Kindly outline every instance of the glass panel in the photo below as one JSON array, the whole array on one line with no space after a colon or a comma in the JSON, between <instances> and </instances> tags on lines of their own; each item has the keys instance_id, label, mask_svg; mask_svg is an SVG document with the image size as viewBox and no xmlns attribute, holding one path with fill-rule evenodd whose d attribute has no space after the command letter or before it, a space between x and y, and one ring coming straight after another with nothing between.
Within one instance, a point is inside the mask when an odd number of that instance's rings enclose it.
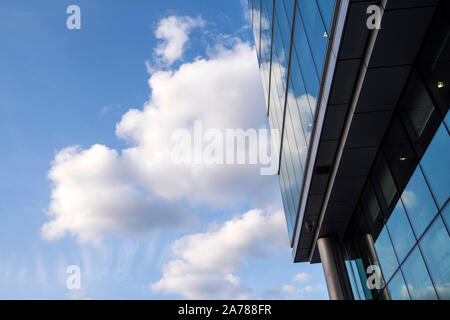
<instances>
[{"instance_id":1,"label":"glass panel","mask_svg":"<svg viewBox=\"0 0 450 320\"><path fill-rule=\"evenodd\" d=\"M328 35L323 24L322 18L318 7L316 1L306 0L298 0L298 5L299 13L297 10L297 19L302 20L305 28L308 41L310 47L312 52L317 72L319 77L321 77L322 73L328 40Z\"/></svg>"},{"instance_id":2,"label":"glass panel","mask_svg":"<svg viewBox=\"0 0 450 320\"><path fill-rule=\"evenodd\" d=\"M256 50L258 57L258 61L260 62L261 53L260 48L260 42L261 22L261 21L260 0L256 0L255 2L254 0L253 11L253 15L252 13L253 19L253 28L255 43Z\"/></svg>"},{"instance_id":3,"label":"glass panel","mask_svg":"<svg viewBox=\"0 0 450 320\"><path fill-rule=\"evenodd\" d=\"M434 137L421 162L422 167L438 204L441 209L449 198L450 188L450 136L444 124L442 124Z\"/></svg>"},{"instance_id":4,"label":"glass panel","mask_svg":"<svg viewBox=\"0 0 450 320\"><path fill-rule=\"evenodd\" d=\"M283 2L279 1L275 1L275 22L278 26L274 27L279 29L280 43L277 45L281 45L283 49L280 53L283 52L279 56L280 62L285 60L286 64L286 69L289 59L290 48L291 36L291 29L288 20ZM293 11L293 8L289 9Z\"/></svg>"},{"instance_id":5,"label":"glass panel","mask_svg":"<svg viewBox=\"0 0 450 320\"><path fill-rule=\"evenodd\" d=\"M364 292L362 288L360 279L357 268L356 261L352 260L351 263L352 269L354 273L356 281L355 280L357 287L358 293L361 300L365 300L365 297Z\"/></svg>"},{"instance_id":6,"label":"glass panel","mask_svg":"<svg viewBox=\"0 0 450 320\"><path fill-rule=\"evenodd\" d=\"M440 216L433 224L421 240L420 245L427 266L440 299L450 300L450 240L449 235Z\"/></svg>"},{"instance_id":7,"label":"glass panel","mask_svg":"<svg viewBox=\"0 0 450 320\"><path fill-rule=\"evenodd\" d=\"M272 33L273 0L263 0L262 3L261 31L261 61L260 68L261 74L263 87L266 100L266 112L269 107L269 91L270 65Z\"/></svg>"},{"instance_id":8,"label":"glass panel","mask_svg":"<svg viewBox=\"0 0 450 320\"><path fill-rule=\"evenodd\" d=\"M393 177L399 190L403 190L408 183L411 175L417 166L418 161L416 152L412 146L409 138L397 114L394 114L389 130L386 135L386 136L383 148L383 154L387 161Z\"/></svg>"},{"instance_id":9,"label":"glass panel","mask_svg":"<svg viewBox=\"0 0 450 320\"><path fill-rule=\"evenodd\" d=\"M288 191L286 185L286 173L286 167L284 163L283 158L282 161L280 165L280 185L284 211L286 219L287 227L290 238L292 238L293 230L293 226L291 217L292 215L290 196L288 196Z\"/></svg>"},{"instance_id":10,"label":"glass panel","mask_svg":"<svg viewBox=\"0 0 450 320\"><path fill-rule=\"evenodd\" d=\"M392 214L387 224L388 228L393 244L395 251L400 262L404 260L409 252L416 243L416 239L412 230L401 201L399 201Z\"/></svg>"},{"instance_id":11,"label":"glass panel","mask_svg":"<svg viewBox=\"0 0 450 320\"><path fill-rule=\"evenodd\" d=\"M383 219L377 198L374 191L371 183L369 182L366 187L363 194L361 203L367 218L367 222L372 226L376 225L376 222L381 220L382 221Z\"/></svg>"},{"instance_id":12,"label":"glass panel","mask_svg":"<svg viewBox=\"0 0 450 320\"><path fill-rule=\"evenodd\" d=\"M371 292L367 286L366 284L367 280L366 269L364 268L364 264L362 260L360 259L356 259L355 262L355 267L354 269L359 279L357 280L358 288L362 300L372 300L373 298Z\"/></svg>"},{"instance_id":13,"label":"glass panel","mask_svg":"<svg viewBox=\"0 0 450 320\"><path fill-rule=\"evenodd\" d=\"M392 300L410 300L410 297L402 274L400 270L397 271L397 272L390 282L389 281L388 287L390 294Z\"/></svg>"},{"instance_id":14,"label":"glass panel","mask_svg":"<svg viewBox=\"0 0 450 320\"><path fill-rule=\"evenodd\" d=\"M284 0L282 1L284 5L288 23L289 23L289 27L292 28L292 24L293 20L294 10L295 0Z\"/></svg>"},{"instance_id":15,"label":"glass panel","mask_svg":"<svg viewBox=\"0 0 450 320\"><path fill-rule=\"evenodd\" d=\"M424 130L435 108L433 103L422 81L417 72L414 72L410 82L407 87L402 102L402 110L401 114L404 115L405 123L414 133L412 135L413 141L421 137Z\"/></svg>"},{"instance_id":16,"label":"glass panel","mask_svg":"<svg viewBox=\"0 0 450 320\"><path fill-rule=\"evenodd\" d=\"M384 200L384 205L388 208L391 204L397 191L397 189L389 168L382 153L377 160L374 175L374 181L375 185L379 191L382 191L377 193L381 196L382 195L383 200L380 200L382 204Z\"/></svg>"},{"instance_id":17,"label":"glass panel","mask_svg":"<svg viewBox=\"0 0 450 320\"><path fill-rule=\"evenodd\" d=\"M360 299L357 286L356 283L354 274L352 268L351 263L349 260L345 260L345 264L347 272L347 274L349 278L352 290L353 295L355 300L360 300Z\"/></svg>"},{"instance_id":18,"label":"glass panel","mask_svg":"<svg viewBox=\"0 0 450 320\"><path fill-rule=\"evenodd\" d=\"M398 267L398 264L393 247L387 231L386 226L381 232L378 238L375 243L375 247L380 264L385 280L388 281L391 277Z\"/></svg>"},{"instance_id":19,"label":"glass panel","mask_svg":"<svg viewBox=\"0 0 450 320\"><path fill-rule=\"evenodd\" d=\"M413 300L433 300L437 299L436 294L424 262L418 247L413 251L413 252L408 258L402 267L402 269L408 288L410 295Z\"/></svg>"},{"instance_id":20,"label":"glass panel","mask_svg":"<svg viewBox=\"0 0 450 320\"><path fill-rule=\"evenodd\" d=\"M335 1L325 0L317 0L324 23L328 34L330 33L330 28L334 11Z\"/></svg>"},{"instance_id":21,"label":"glass panel","mask_svg":"<svg viewBox=\"0 0 450 320\"><path fill-rule=\"evenodd\" d=\"M308 145L310 140L312 129L313 120L313 116L311 111L310 104L308 96L303 79L299 63L297 57L296 53L294 52L291 62L290 85L290 93L288 97L288 101L295 100L291 103L296 103L301 122L301 126L305 135L306 145ZM315 100L311 96L311 100ZM292 95L290 94L292 89Z\"/></svg>"},{"instance_id":22,"label":"glass panel","mask_svg":"<svg viewBox=\"0 0 450 320\"><path fill-rule=\"evenodd\" d=\"M438 210L433 199L429 189L423 176L420 167L418 167L412 177L401 197L407 213L411 222L417 238L421 236L432 220L435 216Z\"/></svg>"},{"instance_id":23,"label":"glass panel","mask_svg":"<svg viewBox=\"0 0 450 320\"><path fill-rule=\"evenodd\" d=\"M319 79L311 52L305 32L301 19L296 19L294 37L294 45L293 43L295 49L292 56L292 60L296 58L301 70L301 73L303 77L303 81L305 85L308 99L312 114L315 114L316 104L316 100L318 96L319 88Z\"/></svg>"},{"instance_id":24,"label":"glass panel","mask_svg":"<svg viewBox=\"0 0 450 320\"><path fill-rule=\"evenodd\" d=\"M302 184L303 178L303 169L301 164L299 147L301 147L301 144L297 142L299 138L295 136L295 132L298 131L298 128L294 128L292 123L294 122L291 111L291 106L292 105L288 104L286 113L285 126L285 140L289 140L289 153L288 158L292 159L294 174L296 178L295 184L296 186L296 195L299 199L300 195L300 189Z\"/></svg>"},{"instance_id":25,"label":"glass panel","mask_svg":"<svg viewBox=\"0 0 450 320\"><path fill-rule=\"evenodd\" d=\"M450 204L447 204L442 213L442 215L446 224L448 229L450 229Z\"/></svg>"}]
</instances>

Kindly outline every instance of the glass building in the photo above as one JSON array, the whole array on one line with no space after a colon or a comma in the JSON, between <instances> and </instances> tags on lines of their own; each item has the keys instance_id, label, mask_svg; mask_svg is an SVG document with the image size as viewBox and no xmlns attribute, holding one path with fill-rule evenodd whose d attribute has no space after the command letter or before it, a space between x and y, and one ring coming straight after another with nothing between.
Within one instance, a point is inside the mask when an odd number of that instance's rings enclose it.
<instances>
[{"instance_id":1,"label":"glass building","mask_svg":"<svg viewBox=\"0 0 450 320\"><path fill-rule=\"evenodd\" d=\"M444 0L248 0L252 25L270 126L281 133L279 156L279 179L288 232L291 242L294 262L322 263L331 299L450 299L450 201L450 119L448 113L450 102L450 1Z\"/></svg>"}]
</instances>

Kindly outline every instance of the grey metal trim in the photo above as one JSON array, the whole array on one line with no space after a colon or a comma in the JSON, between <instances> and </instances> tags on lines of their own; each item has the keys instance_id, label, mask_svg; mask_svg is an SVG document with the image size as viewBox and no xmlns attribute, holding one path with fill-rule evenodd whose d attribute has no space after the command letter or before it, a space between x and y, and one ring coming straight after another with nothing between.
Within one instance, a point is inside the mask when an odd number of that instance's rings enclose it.
<instances>
[{"instance_id":1,"label":"grey metal trim","mask_svg":"<svg viewBox=\"0 0 450 320\"><path fill-rule=\"evenodd\" d=\"M316 247L320 232L320 228L323 222L328 202L330 198L331 194L339 166L343 153L350 129L355 111L367 71L367 66L373 51L376 40L377 39L379 30L375 29L371 31L368 45L366 49L365 53L351 103L350 108L348 112L343 131L333 166L324 200L323 201L318 223L316 227L313 243L310 249L309 260L311 261ZM384 14L385 0L383 0L382 15Z\"/></svg>"},{"instance_id":2,"label":"grey metal trim","mask_svg":"<svg viewBox=\"0 0 450 320\"><path fill-rule=\"evenodd\" d=\"M320 141L320 137L327 107L327 103L331 88L334 73L336 66L336 56L332 49L339 46L341 41L349 6L349 0L337 0L333 21L330 32L330 40L328 45L324 68L321 80L321 86L318 98L318 104L312 132L310 146L308 152L307 163L299 201L299 205L296 222L294 229L294 234L291 245L294 248L292 252L294 259L296 254L301 232L304 213L306 205L306 201L311 183L318 148Z\"/></svg>"},{"instance_id":3,"label":"grey metal trim","mask_svg":"<svg viewBox=\"0 0 450 320\"><path fill-rule=\"evenodd\" d=\"M343 262L340 255L338 251L339 249L330 237L325 237L318 240L318 247L321 259L329 296L331 300L343 300L350 299L347 293L346 285L343 281L342 276L342 266Z\"/></svg>"}]
</instances>

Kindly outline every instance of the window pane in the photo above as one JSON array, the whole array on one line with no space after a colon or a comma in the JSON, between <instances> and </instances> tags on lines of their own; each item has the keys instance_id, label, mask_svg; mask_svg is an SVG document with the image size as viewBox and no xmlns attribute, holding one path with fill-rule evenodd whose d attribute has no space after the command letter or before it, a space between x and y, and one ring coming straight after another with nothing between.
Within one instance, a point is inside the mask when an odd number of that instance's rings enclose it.
<instances>
[{"instance_id":1,"label":"window pane","mask_svg":"<svg viewBox=\"0 0 450 320\"><path fill-rule=\"evenodd\" d=\"M362 198L362 202L364 210L368 218L367 220L371 223L369 224L374 224L375 222L376 221L380 219L384 219L381 215L381 211L378 202L377 198L371 184L368 184L365 190Z\"/></svg>"},{"instance_id":2,"label":"window pane","mask_svg":"<svg viewBox=\"0 0 450 320\"><path fill-rule=\"evenodd\" d=\"M298 1L297 19L301 19L306 30L307 39L312 52L315 65L319 77L321 77L328 40L328 38L321 16L319 9L317 5L316 1L306 0Z\"/></svg>"},{"instance_id":3,"label":"window pane","mask_svg":"<svg viewBox=\"0 0 450 320\"><path fill-rule=\"evenodd\" d=\"M409 252L415 244L416 240L405 212L401 201L399 201L392 214L388 222L388 227L389 233L391 237L395 251L400 262L404 260Z\"/></svg>"},{"instance_id":4,"label":"window pane","mask_svg":"<svg viewBox=\"0 0 450 320\"><path fill-rule=\"evenodd\" d=\"M352 268L351 263L349 260L345 260L345 264L347 272L350 282L352 290L353 295L355 300L360 300L360 299L357 286L356 283L354 274Z\"/></svg>"},{"instance_id":5,"label":"window pane","mask_svg":"<svg viewBox=\"0 0 450 320\"><path fill-rule=\"evenodd\" d=\"M433 224L424 236L420 243L421 248L427 265L440 299L450 299L450 239L447 231L441 218L438 218Z\"/></svg>"},{"instance_id":6,"label":"window pane","mask_svg":"<svg viewBox=\"0 0 450 320\"><path fill-rule=\"evenodd\" d=\"M316 106L316 100L318 96L320 83L318 75L315 66L313 58L306 34L301 19L296 19L295 26L293 45L295 50L292 54L292 59L296 58L297 62L300 67L303 80L306 88L307 96L311 108L312 114L315 114Z\"/></svg>"},{"instance_id":7,"label":"window pane","mask_svg":"<svg viewBox=\"0 0 450 320\"><path fill-rule=\"evenodd\" d=\"M402 274L399 269L396 274L392 279L388 285L391 297L394 300L410 300L410 297Z\"/></svg>"},{"instance_id":8,"label":"window pane","mask_svg":"<svg viewBox=\"0 0 450 320\"><path fill-rule=\"evenodd\" d=\"M410 295L413 300L433 300L437 299L436 294L424 262L417 246L413 252L408 258L402 267L402 269L408 288Z\"/></svg>"},{"instance_id":9,"label":"window pane","mask_svg":"<svg viewBox=\"0 0 450 320\"><path fill-rule=\"evenodd\" d=\"M324 20L324 23L327 30L328 34L330 33L330 28L334 11L335 1L325 0L317 0L318 6L319 4L320 11Z\"/></svg>"},{"instance_id":10,"label":"window pane","mask_svg":"<svg viewBox=\"0 0 450 320\"><path fill-rule=\"evenodd\" d=\"M376 168L375 166L374 182L377 189L381 191L381 194L384 200L384 206L389 207L397 191L397 189L389 168L384 157L381 153L377 161Z\"/></svg>"},{"instance_id":11,"label":"window pane","mask_svg":"<svg viewBox=\"0 0 450 320\"><path fill-rule=\"evenodd\" d=\"M422 80L417 72L414 71L410 82L406 89L402 103L402 114L405 120L405 124L414 132L411 137L415 141L421 137L432 115L435 108L433 103L424 85Z\"/></svg>"},{"instance_id":12,"label":"window pane","mask_svg":"<svg viewBox=\"0 0 450 320\"><path fill-rule=\"evenodd\" d=\"M402 196L402 200L415 232L418 239L421 236L430 223L435 216L438 210L423 176L420 167L418 167L413 175Z\"/></svg>"},{"instance_id":13,"label":"window pane","mask_svg":"<svg viewBox=\"0 0 450 320\"><path fill-rule=\"evenodd\" d=\"M352 265L354 266L354 270L357 275L358 279L356 280L361 300L372 300L373 298L371 292L367 286L366 284L367 278L366 269L364 268L364 264L362 260L363 259L356 259Z\"/></svg>"},{"instance_id":14,"label":"window pane","mask_svg":"<svg viewBox=\"0 0 450 320\"><path fill-rule=\"evenodd\" d=\"M261 25L261 21L260 17L261 17L260 5L260 1L254 1L253 10L252 17L253 15L253 29L255 42L256 50L258 57L258 61L260 61L261 52L260 49L260 39Z\"/></svg>"},{"instance_id":15,"label":"window pane","mask_svg":"<svg viewBox=\"0 0 450 320\"><path fill-rule=\"evenodd\" d=\"M449 197L450 187L450 137L446 129L444 124L442 124L424 156L421 162L422 167L437 201L439 206L442 208L445 204Z\"/></svg>"},{"instance_id":16,"label":"window pane","mask_svg":"<svg viewBox=\"0 0 450 320\"><path fill-rule=\"evenodd\" d=\"M386 282L389 280L398 267L398 263L395 255L394 250L387 231L386 226L381 232L378 238L375 243L375 247L377 252L377 254L382 270Z\"/></svg>"},{"instance_id":17,"label":"window pane","mask_svg":"<svg viewBox=\"0 0 450 320\"><path fill-rule=\"evenodd\" d=\"M448 229L450 229L450 204L447 204L445 208L442 213L442 215L446 224Z\"/></svg>"}]
</instances>

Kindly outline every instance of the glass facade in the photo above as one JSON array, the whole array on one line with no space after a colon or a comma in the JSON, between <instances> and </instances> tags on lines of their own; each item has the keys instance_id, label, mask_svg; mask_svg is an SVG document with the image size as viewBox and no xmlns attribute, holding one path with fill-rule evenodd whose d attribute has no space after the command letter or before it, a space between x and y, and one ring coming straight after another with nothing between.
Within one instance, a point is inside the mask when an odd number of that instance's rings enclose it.
<instances>
[{"instance_id":1,"label":"glass facade","mask_svg":"<svg viewBox=\"0 0 450 320\"><path fill-rule=\"evenodd\" d=\"M280 151L279 178L283 203L289 235L292 238L296 222L309 144L313 128L321 79L329 37L328 37L335 4L335 0L249 0L249 4L257 54L260 68L269 121L271 128L280 130L282 138Z\"/></svg>"},{"instance_id":2,"label":"glass facade","mask_svg":"<svg viewBox=\"0 0 450 320\"><path fill-rule=\"evenodd\" d=\"M425 41L425 45L414 67L402 97L396 110L382 146L344 239L346 267L353 293L354 299L450 299L450 227L449 214L450 174L449 97L449 91L443 87L438 79L448 80L449 74L448 56L449 52L447 35L450 31L450 22L444 12L438 12ZM381 286L372 290L364 289L369 276L366 272L367 266L378 265L382 272ZM445 69L448 75L442 75Z\"/></svg>"},{"instance_id":3,"label":"glass facade","mask_svg":"<svg viewBox=\"0 0 450 320\"><path fill-rule=\"evenodd\" d=\"M371 180L365 190L367 195L361 198L359 209L356 213L346 237L346 266L355 298L366 299L382 298L405 299L450 299L450 242L449 231L450 225L448 219L450 187L449 157L450 143L449 129L446 125L450 116L448 114L439 127L428 149L416 168L400 196L397 187L392 187L393 173L389 167L382 171L383 183L386 187L372 187L379 182L379 171L375 169ZM356 283L362 286L366 284L368 277L365 271L369 265L380 265L383 274L382 287L377 290L367 290L362 294L355 294L359 289ZM385 156L381 153L377 162L386 163ZM432 185L439 186L439 191L434 193ZM394 209L390 211L391 203L393 198L395 203ZM363 262L359 269L351 266ZM395 190L394 195L382 190ZM428 178L433 176L433 182ZM442 201L443 196L446 200Z\"/></svg>"},{"instance_id":4,"label":"glass facade","mask_svg":"<svg viewBox=\"0 0 450 320\"><path fill-rule=\"evenodd\" d=\"M337 249L344 257L342 262L348 290L354 299L450 299L450 138L449 134L450 78L450 4L439 0L439 7L433 18L406 82L402 84L402 95L396 101L386 130L369 167L353 206L337 241ZM249 0L250 11L270 127L281 131L279 174L280 187L289 235L292 239L296 225L312 133L317 121L317 103L330 36L336 0ZM369 285L374 265L379 267L381 278L374 287Z\"/></svg>"}]
</instances>

